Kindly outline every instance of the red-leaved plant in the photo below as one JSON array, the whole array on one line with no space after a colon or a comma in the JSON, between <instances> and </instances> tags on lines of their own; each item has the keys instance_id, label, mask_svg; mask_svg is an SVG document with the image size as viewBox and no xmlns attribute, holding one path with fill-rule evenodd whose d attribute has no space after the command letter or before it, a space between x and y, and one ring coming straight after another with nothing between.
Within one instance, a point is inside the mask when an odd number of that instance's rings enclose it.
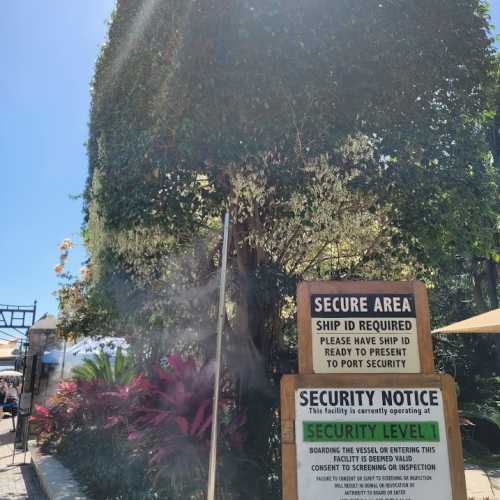
<instances>
[{"instance_id":1,"label":"red-leaved plant","mask_svg":"<svg viewBox=\"0 0 500 500\"><path fill-rule=\"evenodd\" d=\"M56 394L50 399L47 408L40 405L35 405L35 414L30 419L32 429L36 434L39 441L48 441L56 443L60 440L62 436L80 425L82 421L81 406L81 399L77 388L77 384L73 382L65 382L59 384Z\"/></svg>"},{"instance_id":2,"label":"red-leaved plant","mask_svg":"<svg viewBox=\"0 0 500 500\"><path fill-rule=\"evenodd\" d=\"M35 405L35 414L30 417L32 428L37 435L38 440L49 441L55 444L66 434L77 429L111 427L121 422L126 422L130 407L129 402L130 385L109 384L99 380L87 381L79 380L59 384L56 394L49 400L46 407Z\"/></svg>"},{"instance_id":3,"label":"red-leaved plant","mask_svg":"<svg viewBox=\"0 0 500 500\"><path fill-rule=\"evenodd\" d=\"M192 484L195 474L203 482L207 463L212 419L212 403L214 376L212 363L207 363L199 367L193 358L183 359L177 355L169 355L167 368L155 367L153 376L149 378L143 377L135 380L134 395L135 401L129 421L129 440L148 455L151 471L157 479L167 476L178 482L187 476ZM245 414L236 412L232 402L231 384L227 378L222 382L219 412L221 416L220 434L221 446L227 449L239 448L243 441L242 428L245 422Z\"/></svg>"},{"instance_id":4,"label":"red-leaved plant","mask_svg":"<svg viewBox=\"0 0 500 500\"><path fill-rule=\"evenodd\" d=\"M128 437L128 444L133 455L139 454L146 457L150 468L149 472L156 481L167 480L178 487L187 482L195 488L197 483L203 484L206 479L206 473L210 439L214 374L213 365L208 362L199 367L193 358L184 359L178 355L169 355L167 368L154 367L151 377L140 373L128 384L110 384L98 379L90 381L79 380L75 382L61 383L55 395L50 399L46 408L38 405L31 421L40 440L57 444L67 433L80 429L109 429L110 440L117 433ZM219 406L221 451L239 448L243 441L244 412L237 412L233 403L232 386L228 377L223 377Z\"/></svg>"}]
</instances>

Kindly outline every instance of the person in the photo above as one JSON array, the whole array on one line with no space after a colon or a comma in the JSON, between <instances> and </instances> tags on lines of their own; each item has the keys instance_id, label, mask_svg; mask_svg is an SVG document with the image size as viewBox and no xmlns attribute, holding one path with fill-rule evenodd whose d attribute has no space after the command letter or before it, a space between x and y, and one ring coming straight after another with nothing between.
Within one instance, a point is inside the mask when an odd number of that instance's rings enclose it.
<instances>
[{"instance_id":1,"label":"person","mask_svg":"<svg viewBox=\"0 0 500 500\"><path fill-rule=\"evenodd\" d=\"M5 403L7 389L7 385L4 379L0 379L0 405L3 405L4 401Z\"/></svg>"},{"instance_id":2,"label":"person","mask_svg":"<svg viewBox=\"0 0 500 500\"><path fill-rule=\"evenodd\" d=\"M15 417L17 413L17 410L19 395L16 385L14 383L10 383L7 387L3 409L9 411L11 415L13 428L11 432L15 432Z\"/></svg>"},{"instance_id":3,"label":"person","mask_svg":"<svg viewBox=\"0 0 500 500\"><path fill-rule=\"evenodd\" d=\"M7 389L5 393L5 403L10 404L14 403L17 404L19 396L17 388L15 384L13 383L12 383L7 386Z\"/></svg>"}]
</instances>

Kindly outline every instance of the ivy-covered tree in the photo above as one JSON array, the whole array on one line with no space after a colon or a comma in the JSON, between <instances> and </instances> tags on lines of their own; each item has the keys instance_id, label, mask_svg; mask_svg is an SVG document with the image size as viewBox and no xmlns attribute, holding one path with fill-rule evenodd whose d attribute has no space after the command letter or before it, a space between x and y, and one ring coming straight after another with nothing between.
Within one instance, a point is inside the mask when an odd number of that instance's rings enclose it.
<instances>
[{"instance_id":1,"label":"ivy-covered tree","mask_svg":"<svg viewBox=\"0 0 500 500\"><path fill-rule=\"evenodd\" d=\"M454 260L456 254L487 254L495 247L490 228L496 224L496 172L490 159L482 120L493 64L486 9L479 0L364 1L336 0L196 0L119 0L110 26L109 39L97 63L94 81L89 143L89 175L86 192L86 234L94 295L107 298L121 328L141 343L141 353L154 358L169 343L198 341L209 353L214 326L217 269L220 262L220 217L227 208L231 212L230 293L227 321L230 367L240 375L240 404L249 409L250 435L260 436L246 446L255 474L248 474L247 498L266 498L270 490L268 465L277 457L262 459L269 450L276 402L262 397L272 393L267 384L284 369L293 369L288 350L294 343L294 298L296 281L305 278L397 278L432 275L431 270Z\"/></svg>"}]
</instances>

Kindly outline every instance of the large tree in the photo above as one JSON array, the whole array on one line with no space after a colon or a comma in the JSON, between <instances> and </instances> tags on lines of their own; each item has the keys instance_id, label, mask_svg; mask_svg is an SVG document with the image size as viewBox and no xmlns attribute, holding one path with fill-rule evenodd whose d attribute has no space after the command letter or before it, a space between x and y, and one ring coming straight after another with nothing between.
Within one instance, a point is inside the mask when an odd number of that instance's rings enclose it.
<instances>
[{"instance_id":1,"label":"large tree","mask_svg":"<svg viewBox=\"0 0 500 500\"><path fill-rule=\"evenodd\" d=\"M97 63L94 82L89 144L90 169L86 193L86 233L90 252L93 294L104 296L127 330L147 333L152 356L169 341L205 340L213 331L215 276L220 257L220 220L225 208L231 211L231 306L227 312L232 359L241 381L240 403L261 413L251 389L283 368L283 354L293 342L293 299L295 282L305 277L412 277L469 251L487 255L493 246L492 233L477 229L494 226L496 178L488 153L481 121L485 105L485 87L492 73L492 53L485 8L479 0L362 1L342 0L196 0L119 0L110 26L109 39ZM266 484L253 481L255 498L265 498ZM264 431L256 450L268 447L269 433ZM261 376L248 379L249 358Z\"/></svg>"}]
</instances>

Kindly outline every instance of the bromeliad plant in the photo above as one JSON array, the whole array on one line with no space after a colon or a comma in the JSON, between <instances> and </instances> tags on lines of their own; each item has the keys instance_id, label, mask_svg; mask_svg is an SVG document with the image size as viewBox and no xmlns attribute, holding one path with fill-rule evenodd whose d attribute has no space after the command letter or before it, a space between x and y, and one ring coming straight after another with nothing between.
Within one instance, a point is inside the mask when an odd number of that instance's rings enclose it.
<instances>
[{"instance_id":1,"label":"bromeliad plant","mask_svg":"<svg viewBox=\"0 0 500 500\"><path fill-rule=\"evenodd\" d=\"M31 420L41 440L56 447L67 434L75 431L96 432L109 436L110 446L118 446L116 437L123 436L118 445L126 448L131 459L143 458L148 465L147 473L159 494L168 493L168 499L174 490L179 498L190 498L206 486L211 424L214 371L212 363L197 364L193 358L183 359L180 355L171 354L165 368L158 366L154 367L150 376L141 373L128 382L120 375L115 362L114 370L104 359L86 365L86 370L75 370L74 374L78 376L73 382L60 384L59 389L46 408L37 405L35 416ZM243 428L246 418L244 412L238 412L234 404L232 385L228 377L223 377L219 412L221 416L220 435L221 455L238 451L244 441ZM118 365L123 366L123 359L116 354Z\"/></svg>"},{"instance_id":2,"label":"bromeliad plant","mask_svg":"<svg viewBox=\"0 0 500 500\"><path fill-rule=\"evenodd\" d=\"M155 367L153 377L136 379L134 393L137 404L129 421L129 439L139 449L149 457L150 471L156 483L168 482L170 486L187 496L206 484L206 474L212 417L212 403L214 372L212 363L206 363L199 367L193 358L183 359L177 355L169 355L167 368ZM232 387L227 376L222 384L220 407L222 422L220 428L221 444L224 451L238 449L243 441L242 428L245 422L245 414L237 412L233 404Z\"/></svg>"}]
</instances>

